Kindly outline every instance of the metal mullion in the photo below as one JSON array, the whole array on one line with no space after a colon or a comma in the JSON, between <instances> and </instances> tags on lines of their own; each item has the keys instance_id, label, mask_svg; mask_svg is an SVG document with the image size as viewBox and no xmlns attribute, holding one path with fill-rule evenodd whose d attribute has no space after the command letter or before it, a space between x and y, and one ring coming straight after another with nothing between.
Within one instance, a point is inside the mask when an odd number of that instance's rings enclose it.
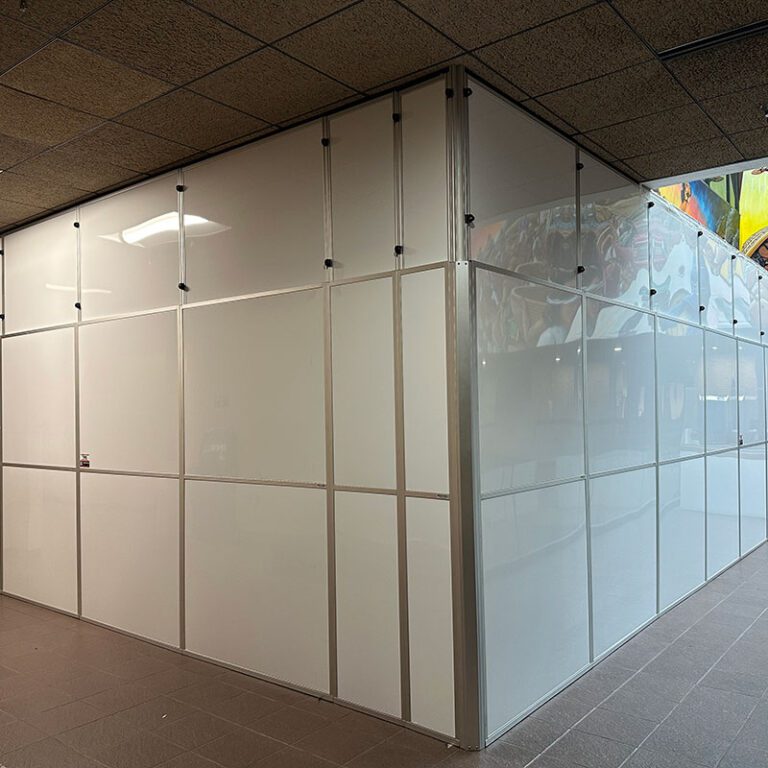
<instances>
[{"instance_id":1,"label":"metal mullion","mask_svg":"<svg viewBox=\"0 0 768 768\"><path fill-rule=\"evenodd\" d=\"M80 325L82 321L81 303L82 299L82 259L80 225L80 208L76 207L76 294L77 310L76 321L73 328L74 342L74 386L75 454L74 459L76 490L75 500L76 510L76 563L77 585L77 616L82 617L83 586L82 581L82 494L81 471L80 386Z\"/></svg>"},{"instance_id":2,"label":"metal mullion","mask_svg":"<svg viewBox=\"0 0 768 768\"><path fill-rule=\"evenodd\" d=\"M178 547L179 631L179 648L186 649L186 493L185 396L184 329L184 316L183 307L186 300L186 282L187 278L184 215L184 183L183 170L179 170L177 174L178 229L179 287L178 307L176 309L177 333L177 392L178 444Z\"/></svg>"},{"instance_id":3,"label":"metal mullion","mask_svg":"<svg viewBox=\"0 0 768 768\"><path fill-rule=\"evenodd\" d=\"M656 616L661 612L661 514L660 491L660 447L659 388L658 355L660 318L657 316L654 321L653 329L654 369L653 375L654 381L655 436L655 486L656 492L655 531L656 601Z\"/></svg>"},{"instance_id":4,"label":"metal mullion","mask_svg":"<svg viewBox=\"0 0 768 768\"><path fill-rule=\"evenodd\" d=\"M402 269L405 265L404 248L404 205L403 182L403 146L402 123L402 99L399 91L394 91L392 95L393 123L394 195L394 209L395 213L394 230L394 245L393 252L395 256L396 269Z\"/></svg>"},{"instance_id":5,"label":"metal mullion","mask_svg":"<svg viewBox=\"0 0 768 768\"><path fill-rule=\"evenodd\" d=\"M581 314L581 388L582 410L583 456L585 478L584 482L586 546L587 594L588 628L588 642L589 662L593 663L595 659L594 633L592 545L591 514L591 480L589 454L589 427L587 398L588 386L587 363L588 332L587 323L587 296L582 293L580 306Z\"/></svg>"}]
</instances>

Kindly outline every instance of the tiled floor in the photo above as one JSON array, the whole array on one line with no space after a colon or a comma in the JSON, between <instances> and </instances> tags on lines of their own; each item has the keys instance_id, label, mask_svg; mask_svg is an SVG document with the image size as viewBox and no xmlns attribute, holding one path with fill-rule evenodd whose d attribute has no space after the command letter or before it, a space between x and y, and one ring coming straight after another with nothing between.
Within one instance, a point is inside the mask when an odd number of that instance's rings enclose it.
<instances>
[{"instance_id":1,"label":"tiled floor","mask_svg":"<svg viewBox=\"0 0 768 768\"><path fill-rule=\"evenodd\" d=\"M10 598L0 597L0 768L330 768L341 765L357 768L493 768L697 768L768 768L768 546L764 546L660 619L482 753L464 752L397 726L211 665Z\"/></svg>"}]
</instances>

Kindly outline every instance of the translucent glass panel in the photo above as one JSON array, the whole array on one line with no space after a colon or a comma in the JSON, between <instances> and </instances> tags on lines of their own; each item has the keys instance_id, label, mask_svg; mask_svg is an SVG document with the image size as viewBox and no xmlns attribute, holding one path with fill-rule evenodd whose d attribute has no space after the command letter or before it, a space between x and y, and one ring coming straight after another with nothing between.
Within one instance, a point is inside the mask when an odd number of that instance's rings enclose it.
<instances>
[{"instance_id":1,"label":"translucent glass panel","mask_svg":"<svg viewBox=\"0 0 768 768\"><path fill-rule=\"evenodd\" d=\"M8 593L72 613L77 612L76 475L71 472L5 467L2 472L3 515L2 524L3 571L3 589Z\"/></svg>"},{"instance_id":2,"label":"translucent glass panel","mask_svg":"<svg viewBox=\"0 0 768 768\"><path fill-rule=\"evenodd\" d=\"M335 494L336 578L338 676L338 694L341 698L380 712L400 717L401 709L396 498L390 495L340 492Z\"/></svg>"},{"instance_id":3,"label":"translucent glass panel","mask_svg":"<svg viewBox=\"0 0 768 768\"><path fill-rule=\"evenodd\" d=\"M82 275L82 315L84 319L175 305L179 299L179 224L176 175L172 174L83 206L80 212L81 271Z\"/></svg>"},{"instance_id":4,"label":"translucent glass panel","mask_svg":"<svg viewBox=\"0 0 768 768\"><path fill-rule=\"evenodd\" d=\"M656 471L653 467L591 479L591 530L593 618L595 655L599 655L612 647L655 615L656 611Z\"/></svg>"},{"instance_id":5,"label":"translucent glass panel","mask_svg":"<svg viewBox=\"0 0 768 768\"><path fill-rule=\"evenodd\" d=\"M392 281L388 278L333 287L332 292L333 399L335 480L340 485L380 488L394 488L395 482L394 350L392 296Z\"/></svg>"},{"instance_id":6,"label":"translucent glass panel","mask_svg":"<svg viewBox=\"0 0 768 768\"><path fill-rule=\"evenodd\" d=\"M473 83L471 105L469 112L470 194L472 213L475 217L470 244L472 259L561 284L576 285L577 249L575 193L576 185L576 160L574 147L555 133L477 83Z\"/></svg>"},{"instance_id":7,"label":"translucent glass panel","mask_svg":"<svg viewBox=\"0 0 768 768\"><path fill-rule=\"evenodd\" d=\"M334 273L336 277L349 277L391 270L395 267L394 150L393 107L391 98L386 98L341 113L330 120Z\"/></svg>"},{"instance_id":8,"label":"translucent glass panel","mask_svg":"<svg viewBox=\"0 0 768 768\"><path fill-rule=\"evenodd\" d=\"M768 280L767 273L761 269L758 272L758 284L760 311L760 317L761 329L760 336L763 344L768 344Z\"/></svg>"},{"instance_id":9,"label":"translucent glass panel","mask_svg":"<svg viewBox=\"0 0 768 768\"><path fill-rule=\"evenodd\" d=\"M85 474L81 480L82 605L83 616L171 646L179 644L179 528L178 479L98 474Z\"/></svg>"},{"instance_id":10,"label":"translucent glass panel","mask_svg":"<svg viewBox=\"0 0 768 768\"><path fill-rule=\"evenodd\" d=\"M3 460L7 462L73 467L76 459L75 427L74 329L66 328L3 339L2 394L3 434Z\"/></svg>"},{"instance_id":11,"label":"translucent glass panel","mask_svg":"<svg viewBox=\"0 0 768 768\"><path fill-rule=\"evenodd\" d=\"M403 275L401 281L401 294L405 455L405 483L409 490L447 493L449 489L448 466L448 423L446 346L445 273L442 269Z\"/></svg>"},{"instance_id":12,"label":"translucent glass panel","mask_svg":"<svg viewBox=\"0 0 768 768\"><path fill-rule=\"evenodd\" d=\"M185 524L186 613L187 647L193 652L314 690L329 692L327 535L326 522L326 495L324 490L199 481L186 482Z\"/></svg>"},{"instance_id":13,"label":"translucent glass panel","mask_svg":"<svg viewBox=\"0 0 768 768\"><path fill-rule=\"evenodd\" d=\"M184 213L187 301L196 301L318 283L324 280L324 199L322 128L319 120L306 126L271 137L255 144L195 165L184 171Z\"/></svg>"},{"instance_id":14,"label":"translucent glass panel","mask_svg":"<svg viewBox=\"0 0 768 768\"><path fill-rule=\"evenodd\" d=\"M731 248L723 241L714 235L706 234L699 238L699 267L700 299L704 324L711 328L732 332L734 315L733 310Z\"/></svg>"},{"instance_id":15,"label":"translucent glass panel","mask_svg":"<svg viewBox=\"0 0 768 768\"><path fill-rule=\"evenodd\" d=\"M691 326L660 318L657 321L657 376L659 416L658 420L659 457L661 461L704 453L705 447L704 344L704 331Z\"/></svg>"},{"instance_id":16,"label":"translucent glass panel","mask_svg":"<svg viewBox=\"0 0 768 768\"><path fill-rule=\"evenodd\" d=\"M735 341L717 334L705 333L706 391L707 451L738 446L737 355L737 345Z\"/></svg>"},{"instance_id":17,"label":"translucent glass panel","mask_svg":"<svg viewBox=\"0 0 768 768\"><path fill-rule=\"evenodd\" d=\"M739 465L740 479L739 489L740 493L740 551L742 555L748 552L766 539L766 444L741 448Z\"/></svg>"},{"instance_id":18,"label":"translucent glass panel","mask_svg":"<svg viewBox=\"0 0 768 768\"><path fill-rule=\"evenodd\" d=\"M74 226L77 219L74 210L4 237L5 285L5 332L9 333L55 325L75 322L77 315L75 304L78 300L77 291L77 230Z\"/></svg>"},{"instance_id":19,"label":"translucent glass panel","mask_svg":"<svg viewBox=\"0 0 768 768\"><path fill-rule=\"evenodd\" d=\"M653 462L656 456L654 354L654 316L638 311L589 299L586 301L587 323L587 408L589 464L591 472L623 468Z\"/></svg>"},{"instance_id":20,"label":"translucent glass panel","mask_svg":"<svg viewBox=\"0 0 768 768\"><path fill-rule=\"evenodd\" d=\"M447 141L445 79L440 78L402 93L401 97L403 224L404 266L409 267L447 259Z\"/></svg>"},{"instance_id":21,"label":"translucent glass panel","mask_svg":"<svg viewBox=\"0 0 768 768\"><path fill-rule=\"evenodd\" d=\"M738 450L707 456L707 577L710 578L737 559L739 555L739 473Z\"/></svg>"},{"instance_id":22,"label":"translucent glass panel","mask_svg":"<svg viewBox=\"0 0 768 768\"><path fill-rule=\"evenodd\" d=\"M413 722L443 734L455 735L454 683L454 666L450 516L450 505L448 501L420 498L407 498L406 505L408 585L408 616L410 667L411 718Z\"/></svg>"},{"instance_id":23,"label":"translucent glass panel","mask_svg":"<svg viewBox=\"0 0 768 768\"><path fill-rule=\"evenodd\" d=\"M186 468L187 474L325 483L324 346L323 291L312 290L184 309L185 367L185 410Z\"/></svg>"},{"instance_id":24,"label":"translucent glass panel","mask_svg":"<svg viewBox=\"0 0 768 768\"><path fill-rule=\"evenodd\" d=\"M87 454L92 468L163 473L179 473L178 395L179 389L177 337L177 312L166 312L82 326L79 331L80 393L80 451Z\"/></svg>"},{"instance_id":25,"label":"translucent glass panel","mask_svg":"<svg viewBox=\"0 0 768 768\"><path fill-rule=\"evenodd\" d=\"M581 350L581 299L575 294L479 269L476 274L478 317L478 370L481 488L484 493L577 476L584 472L584 461Z\"/></svg>"},{"instance_id":26,"label":"translucent glass panel","mask_svg":"<svg viewBox=\"0 0 768 768\"><path fill-rule=\"evenodd\" d=\"M650 287L647 204L646 197L640 188L594 159L583 154L579 157L584 167L580 172L581 260L585 270L581 278L581 286L590 293L645 308L649 307L649 293Z\"/></svg>"},{"instance_id":27,"label":"translucent glass panel","mask_svg":"<svg viewBox=\"0 0 768 768\"><path fill-rule=\"evenodd\" d=\"M760 341L760 302L758 280L758 268L751 260L740 256L733 263L734 318L738 321L735 327L735 334L748 340Z\"/></svg>"},{"instance_id":28,"label":"translucent glass panel","mask_svg":"<svg viewBox=\"0 0 768 768\"><path fill-rule=\"evenodd\" d=\"M583 482L577 482L548 488L484 500L481 506L483 605L488 726L488 733L492 734L533 705L589 662L589 633L585 496Z\"/></svg>"},{"instance_id":29,"label":"translucent glass panel","mask_svg":"<svg viewBox=\"0 0 768 768\"><path fill-rule=\"evenodd\" d=\"M739 422L739 432L742 445L766 441L766 429L765 412L766 402L765 369L762 346L741 341L738 345L738 381L739 395L738 400Z\"/></svg>"},{"instance_id":30,"label":"translucent glass panel","mask_svg":"<svg viewBox=\"0 0 768 768\"><path fill-rule=\"evenodd\" d=\"M703 583L705 575L705 458L695 459L659 466L659 582L660 608L664 609Z\"/></svg>"},{"instance_id":31,"label":"translucent glass panel","mask_svg":"<svg viewBox=\"0 0 768 768\"><path fill-rule=\"evenodd\" d=\"M656 292L651 301L652 310L694 322L699 322L699 284L697 258L698 229L693 221L657 200L649 210L649 247L652 287Z\"/></svg>"}]
</instances>

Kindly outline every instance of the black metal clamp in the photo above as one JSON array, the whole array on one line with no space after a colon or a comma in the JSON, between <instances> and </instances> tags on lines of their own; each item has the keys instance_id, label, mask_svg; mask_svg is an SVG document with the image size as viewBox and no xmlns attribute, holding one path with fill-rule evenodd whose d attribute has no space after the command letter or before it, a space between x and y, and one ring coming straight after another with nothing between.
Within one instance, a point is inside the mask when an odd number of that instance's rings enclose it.
<instances>
[{"instance_id":1,"label":"black metal clamp","mask_svg":"<svg viewBox=\"0 0 768 768\"><path fill-rule=\"evenodd\" d=\"M395 256L403 255L404 251L404 246L402 245L395 245L394 248L394 252Z\"/></svg>"},{"instance_id":2,"label":"black metal clamp","mask_svg":"<svg viewBox=\"0 0 768 768\"><path fill-rule=\"evenodd\" d=\"M74 306L77 310L81 310L82 309L81 302L76 302L75 301Z\"/></svg>"},{"instance_id":3,"label":"black metal clamp","mask_svg":"<svg viewBox=\"0 0 768 768\"><path fill-rule=\"evenodd\" d=\"M326 258L323 263L325 269L329 269L333 267L333 260L330 258Z\"/></svg>"},{"instance_id":4,"label":"black metal clamp","mask_svg":"<svg viewBox=\"0 0 768 768\"><path fill-rule=\"evenodd\" d=\"M187 284L183 282L179 282L178 285L178 289L184 291L189 291L189 288Z\"/></svg>"},{"instance_id":5,"label":"black metal clamp","mask_svg":"<svg viewBox=\"0 0 768 768\"><path fill-rule=\"evenodd\" d=\"M473 226L475 220L475 216L471 213L467 213L464 218L465 222L469 227Z\"/></svg>"},{"instance_id":6,"label":"black metal clamp","mask_svg":"<svg viewBox=\"0 0 768 768\"><path fill-rule=\"evenodd\" d=\"M586 270L586 268L582 265L578 265L576 269L577 273L580 274L584 273Z\"/></svg>"}]
</instances>

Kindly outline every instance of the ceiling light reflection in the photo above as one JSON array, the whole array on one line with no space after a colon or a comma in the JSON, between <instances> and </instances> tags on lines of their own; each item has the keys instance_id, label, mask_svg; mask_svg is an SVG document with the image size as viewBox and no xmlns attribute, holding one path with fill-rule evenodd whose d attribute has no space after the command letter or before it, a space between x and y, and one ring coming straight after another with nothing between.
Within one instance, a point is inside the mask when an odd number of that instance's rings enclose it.
<instances>
[{"instance_id":1,"label":"ceiling light reflection","mask_svg":"<svg viewBox=\"0 0 768 768\"><path fill-rule=\"evenodd\" d=\"M126 228L119 232L99 236L100 238L123 244L140 247L144 247L173 242L177 239L179 228L179 214L175 211L169 211L135 225ZM185 235L189 237L205 236L219 233L230 228L201 216L192 214L184 214Z\"/></svg>"}]
</instances>

